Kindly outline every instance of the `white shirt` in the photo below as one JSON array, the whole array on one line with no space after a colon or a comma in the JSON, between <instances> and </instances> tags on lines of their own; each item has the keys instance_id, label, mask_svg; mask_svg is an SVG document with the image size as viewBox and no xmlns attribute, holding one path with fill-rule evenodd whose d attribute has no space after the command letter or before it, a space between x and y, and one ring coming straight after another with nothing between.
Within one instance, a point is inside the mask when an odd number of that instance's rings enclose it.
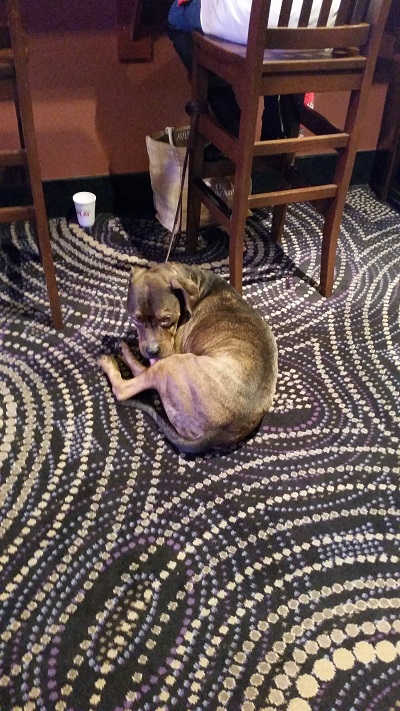
<instances>
[{"instance_id":1,"label":"white shirt","mask_svg":"<svg viewBox=\"0 0 400 711\"><path fill-rule=\"evenodd\" d=\"M227 40L241 44L247 44L249 22L252 0L201 0L201 9L200 16L203 32ZM281 0L272 0L268 24L271 28L277 26L281 7ZM289 26L297 26L303 0L294 0L290 18ZM322 0L314 0L310 17L309 27L316 26ZM328 25L334 24L339 6L341 0L333 0Z\"/></svg>"}]
</instances>

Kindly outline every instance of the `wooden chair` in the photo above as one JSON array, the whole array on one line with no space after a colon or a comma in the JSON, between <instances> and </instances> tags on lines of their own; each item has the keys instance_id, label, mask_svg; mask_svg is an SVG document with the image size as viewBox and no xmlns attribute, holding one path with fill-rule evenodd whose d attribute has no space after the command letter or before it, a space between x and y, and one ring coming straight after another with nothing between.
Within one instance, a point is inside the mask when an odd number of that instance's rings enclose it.
<instances>
[{"instance_id":1,"label":"wooden chair","mask_svg":"<svg viewBox=\"0 0 400 711\"><path fill-rule=\"evenodd\" d=\"M16 220L35 220L40 254L46 282L54 327L58 329L62 328L62 317L51 247L49 228L44 200L29 84L27 64L27 43L22 25L18 0L6 0L5 6L4 21L0 26L0 83L2 88L10 89L9 95L14 101L16 113L16 127L18 131L20 148L12 151L0 150L0 167L9 168L15 166L23 166L32 197L32 205L28 205L0 208L0 222L10 222ZM4 10L4 3L0 1L0 10Z\"/></svg>"},{"instance_id":2,"label":"wooden chair","mask_svg":"<svg viewBox=\"0 0 400 711\"><path fill-rule=\"evenodd\" d=\"M379 199L387 200L393 183L399 182L398 173L400 162L400 0L392 0L391 6L375 70L374 82L388 84L386 97L374 163L372 169L370 184Z\"/></svg>"},{"instance_id":3,"label":"wooden chair","mask_svg":"<svg viewBox=\"0 0 400 711\"><path fill-rule=\"evenodd\" d=\"M190 254L196 250L199 227L200 204L204 203L229 234L230 281L241 292L245 225L248 210L273 205L272 236L277 241L281 237L287 203L310 201L324 218L321 253L320 292L327 297L332 293L336 250L341 220L356 153L360 119L367 109L368 96L380 42L391 0L340 0L335 26L327 26L332 0L322 0L317 27L308 27L312 0L303 0L298 26L288 26L293 0L282 0L278 27L267 27L271 0L253 0L247 46L238 45L194 32L194 57L192 83L192 104L201 106L207 99L209 85L217 77L232 85L241 109L239 133L237 137L223 129L214 116L203 112L193 124L189 169L187 238L187 250ZM309 107L300 106L296 122L305 126L311 135L264 141L257 141L256 130L260 96L337 91L350 91L350 100L343 128L333 125L328 119ZM204 147L207 141L215 144L229 160L228 170L234 175L234 192L231 210L219 200L204 181ZM329 184L313 186L302 180L293 169L295 153L320 153L334 149L338 155L334 178ZM267 193L248 195L253 163L260 162L261 157L267 171L267 157L285 169L285 184L278 189Z\"/></svg>"}]
</instances>

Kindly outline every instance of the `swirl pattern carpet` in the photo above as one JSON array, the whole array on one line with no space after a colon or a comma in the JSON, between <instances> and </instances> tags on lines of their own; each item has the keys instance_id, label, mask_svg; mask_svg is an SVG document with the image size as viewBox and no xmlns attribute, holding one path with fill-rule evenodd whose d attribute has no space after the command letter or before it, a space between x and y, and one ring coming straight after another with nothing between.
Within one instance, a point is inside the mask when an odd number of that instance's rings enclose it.
<instances>
[{"instance_id":1,"label":"swirl pattern carpet","mask_svg":"<svg viewBox=\"0 0 400 711\"><path fill-rule=\"evenodd\" d=\"M279 378L275 402L256 434L231 453L193 457L177 454L144 414L117 405L96 361L101 352L112 352L121 336L134 337L124 309L130 265L146 259L164 261L169 234L155 222L99 215L91 235L63 218L50 223L65 323L61 333L51 329L42 270L30 224L22 223L0 227L0 466L1 470L0 629L0 711L374 711L396 711L400 708L399 405L399 212L377 201L367 187L351 188L343 220L334 296L324 300L311 281L318 276L319 217L306 207L291 208L282 249L268 242L269 213L261 210L248 220L243 295L271 324L279 346ZM204 231L196 262L227 276L227 236L218 229ZM173 258L190 263L181 244Z\"/></svg>"}]
</instances>

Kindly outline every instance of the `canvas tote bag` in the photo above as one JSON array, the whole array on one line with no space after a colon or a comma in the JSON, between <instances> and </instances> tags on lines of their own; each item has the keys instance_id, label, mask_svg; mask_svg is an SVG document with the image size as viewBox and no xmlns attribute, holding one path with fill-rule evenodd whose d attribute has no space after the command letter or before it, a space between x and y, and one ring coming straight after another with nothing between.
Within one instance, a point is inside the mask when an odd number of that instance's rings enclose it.
<instances>
[{"instance_id":1,"label":"canvas tote bag","mask_svg":"<svg viewBox=\"0 0 400 711\"><path fill-rule=\"evenodd\" d=\"M146 143L149 160L149 170L153 194L153 199L157 220L172 233L179 196L183 166L189 135L190 125L178 128L167 127L162 131L146 136ZM232 201L233 185L229 178L209 178L207 181L214 191L230 206ZM187 176L186 174L182 198L182 229L186 230L187 196ZM211 217L209 211L202 204L200 226L216 224L215 219Z\"/></svg>"}]
</instances>

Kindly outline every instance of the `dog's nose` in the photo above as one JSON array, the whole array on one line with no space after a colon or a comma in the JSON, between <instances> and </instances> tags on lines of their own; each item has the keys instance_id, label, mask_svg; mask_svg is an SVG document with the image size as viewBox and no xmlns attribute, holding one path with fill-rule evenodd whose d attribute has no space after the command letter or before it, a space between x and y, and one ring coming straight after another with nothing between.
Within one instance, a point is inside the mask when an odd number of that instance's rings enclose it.
<instances>
[{"instance_id":1,"label":"dog's nose","mask_svg":"<svg viewBox=\"0 0 400 711\"><path fill-rule=\"evenodd\" d=\"M158 356L160 352L160 346L157 344L152 344L154 345L149 344L146 348L147 355L151 358L154 358Z\"/></svg>"}]
</instances>

